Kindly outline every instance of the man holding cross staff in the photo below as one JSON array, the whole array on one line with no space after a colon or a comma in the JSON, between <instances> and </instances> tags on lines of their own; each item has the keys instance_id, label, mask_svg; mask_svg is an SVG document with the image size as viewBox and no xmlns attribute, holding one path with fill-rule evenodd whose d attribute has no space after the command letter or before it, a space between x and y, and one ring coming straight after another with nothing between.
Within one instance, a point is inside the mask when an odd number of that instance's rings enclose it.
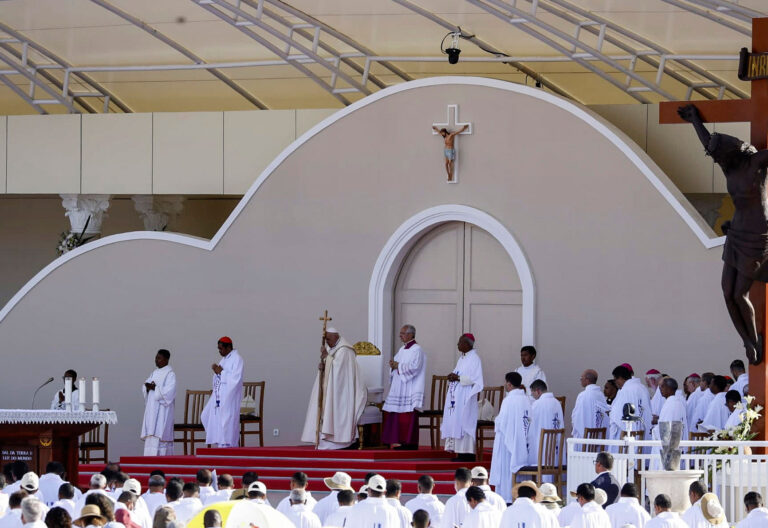
<instances>
[{"instance_id":1,"label":"man holding cross staff","mask_svg":"<svg viewBox=\"0 0 768 528\"><path fill-rule=\"evenodd\" d=\"M314 443L317 449L341 449L351 446L355 441L357 433L357 424L367 402L367 393L360 370L358 366L354 349L333 327L325 327L330 319L326 311L324 316L319 319L323 322L323 336L317 375L311 395L302 436L302 442Z\"/></svg>"}]
</instances>

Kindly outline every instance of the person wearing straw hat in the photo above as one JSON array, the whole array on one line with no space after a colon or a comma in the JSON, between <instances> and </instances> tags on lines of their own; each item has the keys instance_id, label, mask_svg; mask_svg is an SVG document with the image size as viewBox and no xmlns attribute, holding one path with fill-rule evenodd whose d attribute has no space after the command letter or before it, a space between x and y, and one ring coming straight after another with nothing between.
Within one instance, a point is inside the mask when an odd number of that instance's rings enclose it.
<instances>
[{"instance_id":1,"label":"person wearing straw hat","mask_svg":"<svg viewBox=\"0 0 768 528\"><path fill-rule=\"evenodd\" d=\"M384 496L386 492L386 481L382 476L377 474L371 477L368 483L368 498L354 506L350 512L346 528L368 528L372 527L381 528L400 528L400 521L397 512L392 506L387 503Z\"/></svg>"},{"instance_id":2,"label":"person wearing straw hat","mask_svg":"<svg viewBox=\"0 0 768 528\"><path fill-rule=\"evenodd\" d=\"M609 516L612 526L621 526L625 524L631 524L638 528L643 528L651 516L640 506L638 498L638 493L636 485L632 483L625 483L621 489L620 493L620 497L617 502L606 507L605 510Z\"/></svg>"},{"instance_id":3,"label":"person wearing straw hat","mask_svg":"<svg viewBox=\"0 0 768 528\"><path fill-rule=\"evenodd\" d=\"M742 520L737 526L736 528L763 528L768 526L768 509L764 508L763 497L757 492L752 491L747 493L744 498L744 503L747 513L747 517Z\"/></svg>"},{"instance_id":4,"label":"person wearing straw hat","mask_svg":"<svg viewBox=\"0 0 768 528\"><path fill-rule=\"evenodd\" d=\"M242 397L244 362L237 349L233 349L233 343L231 338L224 336L217 341L217 347L221 358L219 362L211 365L212 374L212 394L201 414L201 421L206 432L206 443L220 447L237 447L239 439L239 429L240 409Z\"/></svg>"},{"instance_id":5,"label":"person wearing straw hat","mask_svg":"<svg viewBox=\"0 0 768 528\"><path fill-rule=\"evenodd\" d=\"M728 528L728 522L727 522L724 510L717 496L713 493L707 493L702 496L700 504L701 506L701 513L704 519L707 524L699 524L704 528Z\"/></svg>"},{"instance_id":6,"label":"person wearing straw hat","mask_svg":"<svg viewBox=\"0 0 768 528\"><path fill-rule=\"evenodd\" d=\"M679 517L677 513L671 511L671 500L669 496L664 494L658 494L654 500L654 508L655 516L645 524L645 528L688 528L685 522Z\"/></svg>"},{"instance_id":7,"label":"person wearing straw hat","mask_svg":"<svg viewBox=\"0 0 768 528\"><path fill-rule=\"evenodd\" d=\"M337 472L331 477L327 477L323 479L325 484L330 490L329 494L315 504L312 510L319 518L321 523L325 523L326 519L330 514L335 512L340 507L337 498L339 491L346 490L354 490L351 486L351 476L344 472Z\"/></svg>"},{"instance_id":8,"label":"person wearing straw hat","mask_svg":"<svg viewBox=\"0 0 768 528\"><path fill-rule=\"evenodd\" d=\"M515 485L512 491L513 503L503 512L499 526L499 528L518 528L521 524L527 528L550 528L559 526L556 518L552 512L541 506L540 502L543 497L542 493L533 481L524 481Z\"/></svg>"},{"instance_id":9,"label":"person wearing straw hat","mask_svg":"<svg viewBox=\"0 0 768 528\"><path fill-rule=\"evenodd\" d=\"M544 483L538 488L542 496L539 504L554 515L556 518L559 514L561 510L559 503L563 501L558 495L556 486L552 483Z\"/></svg>"},{"instance_id":10,"label":"person wearing straw hat","mask_svg":"<svg viewBox=\"0 0 768 528\"><path fill-rule=\"evenodd\" d=\"M581 507L574 517L570 525L573 528L611 528L610 519L597 500L597 490L592 484L586 483L582 483L577 487L576 496L578 503Z\"/></svg>"},{"instance_id":11,"label":"person wearing straw hat","mask_svg":"<svg viewBox=\"0 0 768 528\"><path fill-rule=\"evenodd\" d=\"M95 505L85 505L81 510L80 517L74 520L72 524L84 528L88 528L92 526L99 527L103 526L107 523L107 519L101 513L100 509Z\"/></svg>"},{"instance_id":12,"label":"person wearing straw hat","mask_svg":"<svg viewBox=\"0 0 768 528\"><path fill-rule=\"evenodd\" d=\"M298 488L291 490L289 498L291 505L290 510L284 515L294 524L295 528L321 528L322 524L317 515L313 513L306 503L306 493L303 489Z\"/></svg>"}]
</instances>

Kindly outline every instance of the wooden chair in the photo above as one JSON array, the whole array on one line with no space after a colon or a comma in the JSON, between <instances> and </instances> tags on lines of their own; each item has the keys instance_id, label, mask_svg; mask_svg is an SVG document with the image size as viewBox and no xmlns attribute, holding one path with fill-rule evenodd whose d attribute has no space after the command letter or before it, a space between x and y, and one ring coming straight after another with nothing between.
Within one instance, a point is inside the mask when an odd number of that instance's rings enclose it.
<instances>
[{"instance_id":1,"label":"wooden chair","mask_svg":"<svg viewBox=\"0 0 768 528\"><path fill-rule=\"evenodd\" d=\"M605 439L607 435L607 428L603 427L604 428L584 428L584 439ZM591 452L596 453L602 451L602 446L598 445L594 445L582 444L582 452Z\"/></svg>"},{"instance_id":2,"label":"wooden chair","mask_svg":"<svg viewBox=\"0 0 768 528\"><path fill-rule=\"evenodd\" d=\"M636 440L644 440L645 433L644 429L639 431L632 431L632 438ZM618 452L625 454L627 453L627 446L619 446ZM624 439L627 435L627 431L622 431L620 435L620 439Z\"/></svg>"},{"instance_id":3,"label":"wooden chair","mask_svg":"<svg viewBox=\"0 0 768 528\"><path fill-rule=\"evenodd\" d=\"M438 448L440 443L440 423L442 419L444 404L449 382L447 376L432 375L432 379L430 403L430 408L420 412L418 416L418 429L428 429L430 436L430 445L432 449ZM427 419L426 423L422 423L422 419Z\"/></svg>"},{"instance_id":4,"label":"wooden chair","mask_svg":"<svg viewBox=\"0 0 768 528\"><path fill-rule=\"evenodd\" d=\"M174 442L181 442L183 445L183 455L195 454L195 443L204 442L205 431L200 418L202 411L208 399L212 393L212 390L186 390L184 414L184 422L179 424L174 424L174 436L176 432L182 432L182 438L174 438ZM196 438L196 433L202 433L204 439ZM188 445L192 448L188 450Z\"/></svg>"},{"instance_id":5,"label":"wooden chair","mask_svg":"<svg viewBox=\"0 0 768 528\"><path fill-rule=\"evenodd\" d=\"M79 463L88 464L94 462L108 462L108 435L109 425L105 423L81 435L79 439L79 448L80 452L79 459ZM102 456L97 458L92 456L92 451L102 451ZM102 409L102 411L108 411L111 409Z\"/></svg>"},{"instance_id":6,"label":"wooden chair","mask_svg":"<svg viewBox=\"0 0 768 528\"><path fill-rule=\"evenodd\" d=\"M556 396L555 398L560 402L564 418L566 415L566 396Z\"/></svg>"},{"instance_id":7,"label":"wooden chair","mask_svg":"<svg viewBox=\"0 0 768 528\"><path fill-rule=\"evenodd\" d=\"M530 476L539 486L543 483L542 478L545 475L552 475L557 489L562 490L565 483L563 476L565 469L562 462L565 436L565 429L542 429L540 433L540 437L538 457L538 466L525 466L512 475L512 483L517 482L518 475L523 475Z\"/></svg>"},{"instance_id":8,"label":"wooden chair","mask_svg":"<svg viewBox=\"0 0 768 528\"><path fill-rule=\"evenodd\" d=\"M478 462L482 460L484 446L485 440L492 440L495 436L494 432L495 422L492 420L478 420L476 431L476 454ZM500 410L501 404L504 398L504 386L486 386L481 393L481 398L487 400L494 408L498 416Z\"/></svg>"},{"instance_id":9,"label":"wooden chair","mask_svg":"<svg viewBox=\"0 0 768 528\"><path fill-rule=\"evenodd\" d=\"M245 446L245 435L258 435L259 442L259 446L263 448L263 406L265 386L265 381L257 382L243 382L243 398L250 397L256 402L256 410L252 413L240 415L240 447ZM252 430L246 430L247 424L255 424L256 428Z\"/></svg>"},{"instance_id":10,"label":"wooden chair","mask_svg":"<svg viewBox=\"0 0 768 528\"><path fill-rule=\"evenodd\" d=\"M712 435L712 431L708 432L689 432L689 440L694 441L699 441L708 440ZM703 447L691 447L689 451L693 454L705 454L709 452L711 448Z\"/></svg>"}]
</instances>

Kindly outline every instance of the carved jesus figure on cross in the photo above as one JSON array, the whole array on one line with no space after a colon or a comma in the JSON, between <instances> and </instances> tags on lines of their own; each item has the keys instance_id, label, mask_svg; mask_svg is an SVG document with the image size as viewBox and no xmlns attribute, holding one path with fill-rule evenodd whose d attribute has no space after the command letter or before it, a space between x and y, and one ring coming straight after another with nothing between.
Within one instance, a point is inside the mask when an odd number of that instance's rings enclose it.
<instances>
[{"instance_id":1,"label":"carved jesus figure on cross","mask_svg":"<svg viewBox=\"0 0 768 528\"><path fill-rule=\"evenodd\" d=\"M444 138L444 151L445 167L448 183L456 183L458 179L457 176L456 164L458 160L458 156L456 143L458 134L472 134L472 124L468 122L463 123L458 120L458 104L452 104L447 106L447 115L446 122L442 123L433 123L432 128L433 134L437 134ZM452 132L448 128L453 124L458 128Z\"/></svg>"}]
</instances>

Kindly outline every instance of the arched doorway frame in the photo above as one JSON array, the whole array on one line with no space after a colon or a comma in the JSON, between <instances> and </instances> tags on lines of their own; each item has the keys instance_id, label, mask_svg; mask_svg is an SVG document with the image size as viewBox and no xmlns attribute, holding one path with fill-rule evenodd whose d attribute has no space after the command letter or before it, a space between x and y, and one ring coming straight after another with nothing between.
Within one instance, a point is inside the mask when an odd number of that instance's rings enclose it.
<instances>
[{"instance_id":1,"label":"arched doorway frame","mask_svg":"<svg viewBox=\"0 0 768 528\"><path fill-rule=\"evenodd\" d=\"M419 239L429 230L443 223L455 221L465 222L476 226L486 231L500 243L514 263L521 283L523 303L522 310L522 345L535 345L535 316L536 312L535 299L535 285L532 272L521 246L509 230L494 217L476 208L457 204L444 204L424 210L406 220L391 236L381 251L373 269L369 286L368 340L382 350L380 369L383 364L384 358L393 347L392 337L394 290L395 281L406 256ZM381 373L383 383L384 368Z\"/></svg>"}]
</instances>

